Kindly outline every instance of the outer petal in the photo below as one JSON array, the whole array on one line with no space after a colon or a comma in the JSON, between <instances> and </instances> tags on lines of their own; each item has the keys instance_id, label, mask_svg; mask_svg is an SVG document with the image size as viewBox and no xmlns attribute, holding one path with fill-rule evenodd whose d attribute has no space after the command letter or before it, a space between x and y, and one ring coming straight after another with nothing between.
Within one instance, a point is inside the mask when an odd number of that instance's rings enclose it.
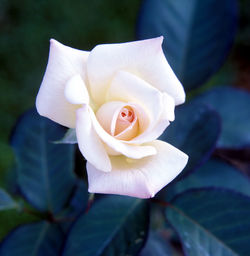
<instances>
[{"instance_id":1,"label":"outer petal","mask_svg":"<svg viewBox=\"0 0 250 256\"><path fill-rule=\"evenodd\" d=\"M47 117L56 122L63 125L71 128L75 128L75 121L76 117L75 110L79 107L71 104L66 100L64 93L65 86L67 81L73 76L77 74L80 74L84 82L85 78L86 63L89 53L84 51L77 50L63 45L53 39L51 41L49 58L47 67L36 101L36 106L38 111L40 115Z\"/></svg>"},{"instance_id":2,"label":"outer petal","mask_svg":"<svg viewBox=\"0 0 250 256\"><path fill-rule=\"evenodd\" d=\"M73 104L89 104L89 97L88 92L86 86L79 73L71 78L66 82L64 94L67 101Z\"/></svg>"},{"instance_id":3,"label":"outer petal","mask_svg":"<svg viewBox=\"0 0 250 256\"><path fill-rule=\"evenodd\" d=\"M182 86L172 70L165 57L161 46L163 37L158 37L158 38L119 44L115 44L97 45L91 52L87 64L87 70L91 93L93 98L98 104L102 104L104 99L103 94L104 96L110 83L115 73L119 70L125 70L138 76L163 92L166 92L174 98L176 105L183 103L185 100L185 94Z\"/></svg>"},{"instance_id":4,"label":"outer petal","mask_svg":"<svg viewBox=\"0 0 250 256\"><path fill-rule=\"evenodd\" d=\"M175 112L174 114L175 107L175 103L173 98L166 93L163 93L164 110L162 114L162 117L160 118L168 119L170 121L174 121L175 117Z\"/></svg>"},{"instance_id":5,"label":"outer petal","mask_svg":"<svg viewBox=\"0 0 250 256\"><path fill-rule=\"evenodd\" d=\"M89 112L88 105L83 105L83 107L77 110L77 116L76 131L77 139L80 151L87 160L89 162L94 166L100 170L104 171L105 172L111 171L111 163L103 144L97 135L93 127Z\"/></svg>"},{"instance_id":6,"label":"outer petal","mask_svg":"<svg viewBox=\"0 0 250 256\"><path fill-rule=\"evenodd\" d=\"M108 173L104 173L95 168L91 163L87 163L87 167L89 186L89 192L98 193L105 193L125 195L143 198L152 197L161 189L170 182L182 171L186 164L188 159L188 156L176 148L167 143L160 141L154 141L151 145L155 147L158 152L156 155L138 160L127 159L124 157L111 157L112 167L112 171Z\"/></svg>"},{"instance_id":7,"label":"outer petal","mask_svg":"<svg viewBox=\"0 0 250 256\"><path fill-rule=\"evenodd\" d=\"M95 115L92 109L90 107L89 109L89 115L92 121L93 126L96 132L102 141L115 152L117 152L130 158L137 159L156 154L156 151L154 147L150 145L140 145L142 146L128 145L123 142L125 141L121 141L113 137L104 130L97 120Z\"/></svg>"}]
</instances>

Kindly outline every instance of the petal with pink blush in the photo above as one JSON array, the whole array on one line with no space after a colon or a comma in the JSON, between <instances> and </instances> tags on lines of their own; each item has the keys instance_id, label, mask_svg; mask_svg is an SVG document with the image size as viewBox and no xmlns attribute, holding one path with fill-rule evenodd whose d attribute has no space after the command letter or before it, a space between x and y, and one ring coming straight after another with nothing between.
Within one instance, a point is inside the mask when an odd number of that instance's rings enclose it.
<instances>
[{"instance_id":1,"label":"petal with pink blush","mask_svg":"<svg viewBox=\"0 0 250 256\"><path fill-rule=\"evenodd\" d=\"M132 102L142 107L143 111L149 116L150 122L150 126L153 127L159 119L161 112L163 108L163 95L160 91L153 87L142 79L128 72L123 71L119 71L115 76L111 83L111 84L107 93L107 100L109 101L118 100L116 101Z\"/></svg>"},{"instance_id":2,"label":"petal with pink blush","mask_svg":"<svg viewBox=\"0 0 250 256\"><path fill-rule=\"evenodd\" d=\"M39 114L48 118L60 124L71 128L75 128L76 114L76 110L79 106L71 104L65 97L65 87L67 82L75 75L79 74L84 82L86 76L85 72L87 59L89 55L89 52L79 50L68 47L52 39L51 41L49 58L45 74L39 91L36 100L36 104L37 110Z\"/></svg>"},{"instance_id":3,"label":"petal with pink blush","mask_svg":"<svg viewBox=\"0 0 250 256\"><path fill-rule=\"evenodd\" d=\"M116 121L120 112L123 107L127 105L126 103L118 101L111 101L113 102L108 102L104 104L98 109L96 113L96 117L99 122L105 131L111 135L114 136L116 125Z\"/></svg>"},{"instance_id":4,"label":"petal with pink blush","mask_svg":"<svg viewBox=\"0 0 250 256\"><path fill-rule=\"evenodd\" d=\"M127 141L132 139L137 136L140 130L138 117L137 116L136 111L130 106L124 106L126 107L122 108L116 121L116 125L115 134L114 134L116 139L123 140Z\"/></svg>"},{"instance_id":5,"label":"petal with pink blush","mask_svg":"<svg viewBox=\"0 0 250 256\"><path fill-rule=\"evenodd\" d=\"M89 109L88 105L84 105L79 110L78 108L77 113L76 134L79 148L81 152L86 159L88 161L94 166L99 169L105 172L107 172L111 171L111 165L109 157L102 142L96 133L96 132L93 126L91 118L89 113Z\"/></svg>"},{"instance_id":6,"label":"petal with pink blush","mask_svg":"<svg viewBox=\"0 0 250 256\"><path fill-rule=\"evenodd\" d=\"M132 42L116 44L105 44L96 46L90 53L87 64L87 70L91 94L94 100L100 105L104 103L104 96L111 82L117 71L123 70L132 73L141 78L156 88L163 92L167 92L175 101L175 105L182 104L185 100L185 93L183 88L167 61L162 50L162 46L163 37L159 37L157 38Z\"/></svg>"},{"instance_id":7,"label":"petal with pink blush","mask_svg":"<svg viewBox=\"0 0 250 256\"><path fill-rule=\"evenodd\" d=\"M134 145L128 145L124 143L124 141L119 140L114 137L107 132L105 130L100 124L96 118L95 114L91 108L89 108L89 114L92 121L93 126L96 132L102 141L115 152L117 152L130 158L137 159L139 159L147 156L156 154L156 151L154 147L149 145L142 145L138 146Z\"/></svg>"},{"instance_id":8,"label":"petal with pink blush","mask_svg":"<svg viewBox=\"0 0 250 256\"><path fill-rule=\"evenodd\" d=\"M152 197L160 190L169 183L183 170L187 163L188 157L187 155L176 148L165 142L159 141L155 141L149 144L157 149L157 153L156 155L137 160L128 159L123 156L117 156L111 157L112 171L108 173L103 172L94 167L91 163L87 163L87 167L89 186L89 192L94 193L104 193L125 195L143 198L148 198Z\"/></svg>"}]
</instances>

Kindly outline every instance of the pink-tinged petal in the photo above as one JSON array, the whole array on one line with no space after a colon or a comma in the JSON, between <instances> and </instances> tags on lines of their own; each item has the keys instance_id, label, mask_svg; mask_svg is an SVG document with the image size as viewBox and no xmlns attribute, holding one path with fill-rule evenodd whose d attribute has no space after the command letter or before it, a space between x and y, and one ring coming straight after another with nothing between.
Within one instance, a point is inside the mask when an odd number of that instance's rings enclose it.
<instances>
[{"instance_id":1,"label":"pink-tinged petal","mask_svg":"<svg viewBox=\"0 0 250 256\"><path fill-rule=\"evenodd\" d=\"M125 142L126 143L131 144L135 143L137 144L149 142L157 139L164 131L170 123L169 120L172 121L175 119L175 114L174 112L175 108L175 104L173 98L166 93L163 93L163 106L160 117L155 126L152 127L152 126L139 136L129 141Z\"/></svg>"},{"instance_id":2,"label":"pink-tinged petal","mask_svg":"<svg viewBox=\"0 0 250 256\"><path fill-rule=\"evenodd\" d=\"M126 195L141 198L148 198L152 197L160 190L169 183L182 171L186 164L188 159L187 155L169 144L161 141L155 141L150 144L158 150L156 155L137 160L126 159L126 157L117 156L115 157L111 157L112 171L108 173L103 172L94 167L91 163L87 163L87 167L89 187L89 192L96 193L102 193Z\"/></svg>"},{"instance_id":3,"label":"pink-tinged petal","mask_svg":"<svg viewBox=\"0 0 250 256\"><path fill-rule=\"evenodd\" d=\"M143 133L140 135L129 141L125 141L124 143L129 144L136 144L147 143L157 139L164 131L168 126L171 123L165 118L160 118L156 126L149 130L147 130Z\"/></svg>"},{"instance_id":4,"label":"pink-tinged petal","mask_svg":"<svg viewBox=\"0 0 250 256\"><path fill-rule=\"evenodd\" d=\"M183 103L185 100L185 94L184 89L172 70L165 57L161 45L162 45L163 37L160 37L151 39L126 43L97 45L90 53L87 63L87 72L90 85L90 89L93 99L99 104L103 104L104 100L104 96L113 78L117 71L122 70L135 74L153 86L163 92L166 92L174 98L176 105Z\"/></svg>"},{"instance_id":5,"label":"pink-tinged petal","mask_svg":"<svg viewBox=\"0 0 250 256\"><path fill-rule=\"evenodd\" d=\"M109 150L109 154L116 154L118 153L134 159L139 159L148 156L156 154L156 151L154 147L149 145L143 145L139 146L133 145L128 145L124 143L124 141L119 140L115 138L105 131L96 118L95 114L91 108L89 108L89 111L90 117L92 121L93 126L96 132L100 138L111 150Z\"/></svg>"},{"instance_id":6,"label":"pink-tinged petal","mask_svg":"<svg viewBox=\"0 0 250 256\"><path fill-rule=\"evenodd\" d=\"M73 105L66 100L64 92L67 81L72 77L78 73L84 81L86 76L85 72L86 68L86 63L89 53L87 52L75 49L65 46L53 39L51 39L50 44L50 49L49 58L45 74L39 91L36 100L36 105L38 113L43 116L47 117L56 122L60 124L71 128L75 128L76 114L76 109L80 106Z\"/></svg>"},{"instance_id":7,"label":"pink-tinged petal","mask_svg":"<svg viewBox=\"0 0 250 256\"><path fill-rule=\"evenodd\" d=\"M66 83L65 87L65 91L64 92L66 100L72 104L89 104L89 97L88 92L86 86L84 82L79 74L77 74L69 79Z\"/></svg>"},{"instance_id":8,"label":"pink-tinged petal","mask_svg":"<svg viewBox=\"0 0 250 256\"><path fill-rule=\"evenodd\" d=\"M113 136L117 139L122 140L129 140L137 135L139 131L139 123L136 114L134 119L133 122L124 121L124 117L121 121L120 114L123 110L127 112L129 108L133 112L133 108L129 106L129 104L123 102L117 101L111 101L104 104L100 107L96 113L96 117L103 129L108 133Z\"/></svg>"},{"instance_id":9,"label":"pink-tinged petal","mask_svg":"<svg viewBox=\"0 0 250 256\"><path fill-rule=\"evenodd\" d=\"M116 126L116 122L121 109L128 104L123 102L117 101L111 101L113 102L108 102L104 104L97 110L96 115L97 119L105 131L114 136Z\"/></svg>"},{"instance_id":10,"label":"pink-tinged petal","mask_svg":"<svg viewBox=\"0 0 250 256\"><path fill-rule=\"evenodd\" d=\"M82 108L78 109L77 111L76 134L79 147L79 148L81 152L88 162L89 162L94 166L100 170L104 171L102 172L107 172L111 171L111 163L108 155L102 142L96 133L96 132L93 127L92 121L90 117L88 105L83 105Z\"/></svg>"},{"instance_id":11,"label":"pink-tinged petal","mask_svg":"<svg viewBox=\"0 0 250 256\"><path fill-rule=\"evenodd\" d=\"M150 118L150 126L153 127L157 122L160 116L161 112L163 108L163 94L158 90L140 78L128 72L122 71L118 71L111 83L110 87L107 93L107 101L115 101L132 102L141 106L146 113L147 113Z\"/></svg>"},{"instance_id":12,"label":"pink-tinged petal","mask_svg":"<svg viewBox=\"0 0 250 256\"><path fill-rule=\"evenodd\" d=\"M161 92L143 80L136 76L130 73L123 71L119 71L115 76L108 90L107 96L107 100L119 100L127 102L134 102L141 106L143 110L145 110L150 118L150 124L141 135L133 139L126 142L128 144L136 144L145 143L157 139L163 132L169 124L169 120L173 121L174 117L174 113L175 103L172 97L167 94ZM138 115L139 120L143 118L144 114L140 113Z\"/></svg>"},{"instance_id":13,"label":"pink-tinged petal","mask_svg":"<svg viewBox=\"0 0 250 256\"><path fill-rule=\"evenodd\" d=\"M151 127L151 129L146 130L144 133L130 141L126 142L127 143L144 143L152 141L157 139L164 131L170 123L169 120L172 121L176 118L174 112L175 108L175 104L173 98L166 93L163 93L163 106L160 117L155 126Z\"/></svg>"}]
</instances>

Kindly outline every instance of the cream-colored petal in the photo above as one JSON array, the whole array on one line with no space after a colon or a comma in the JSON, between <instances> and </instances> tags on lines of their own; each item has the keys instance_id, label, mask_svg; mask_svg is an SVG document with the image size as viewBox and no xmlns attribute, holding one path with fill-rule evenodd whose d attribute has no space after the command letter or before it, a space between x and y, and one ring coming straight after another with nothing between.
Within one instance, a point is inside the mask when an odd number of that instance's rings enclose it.
<instances>
[{"instance_id":1,"label":"cream-colored petal","mask_svg":"<svg viewBox=\"0 0 250 256\"><path fill-rule=\"evenodd\" d=\"M156 154L156 149L152 146L148 146L140 145L142 146L128 145L123 142L125 141L121 141L115 138L105 131L98 121L97 120L95 115L92 109L89 109L90 118L92 119L93 126L96 132L102 141L115 152L117 152L128 157L135 159L139 159L147 156Z\"/></svg>"},{"instance_id":2,"label":"cream-colored petal","mask_svg":"<svg viewBox=\"0 0 250 256\"><path fill-rule=\"evenodd\" d=\"M185 94L184 89L172 70L165 57L161 46L162 44L163 37L156 38L132 42L116 44L105 44L96 46L90 53L87 64L87 71L90 84L90 90L93 98L99 105L103 104L107 90L111 82L117 71L122 70L135 74L156 88L163 92L166 92L174 98L176 105L183 103L185 100Z\"/></svg>"},{"instance_id":3,"label":"cream-colored petal","mask_svg":"<svg viewBox=\"0 0 250 256\"><path fill-rule=\"evenodd\" d=\"M137 116L136 115L132 123L122 131L115 136L116 139L123 140L127 141L132 139L137 136L138 133L140 129L139 128L139 124ZM116 127L119 126L121 125L119 124L121 123L117 122Z\"/></svg>"},{"instance_id":4,"label":"cream-colored petal","mask_svg":"<svg viewBox=\"0 0 250 256\"><path fill-rule=\"evenodd\" d=\"M165 142L159 141L155 141L149 144L157 149L157 153L156 155L137 160L126 159L126 157L117 156L111 157L112 171L108 173L103 172L94 167L91 163L87 163L87 167L89 187L89 192L94 193L102 193L126 195L141 198L148 198L152 197L160 190L174 179L184 168L188 159L187 155L176 148Z\"/></svg>"},{"instance_id":5,"label":"cream-colored petal","mask_svg":"<svg viewBox=\"0 0 250 256\"><path fill-rule=\"evenodd\" d=\"M116 126L116 121L118 117L120 111L123 107L127 105L128 104L123 102L117 101L111 101L113 102L108 102L104 104L100 107L96 113L96 117L99 122L106 132L107 132L112 135L114 135Z\"/></svg>"},{"instance_id":6,"label":"cream-colored petal","mask_svg":"<svg viewBox=\"0 0 250 256\"><path fill-rule=\"evenodd\" d=\"M76 134L79 147L81 152L88 162L89 162L98 169L104 172L108 172L111 171L111 165L109 157L102 142L96 133L93 127L92 121L90 117L88 105L83 104L82 108L77 110Z\"/></svg>"},{"instance_id":7,"label":"cream-colored petal","mask_svg":"<svg viewBox=\"0 0 250 256\"><path fill-rule=\"evenodd\" d=\"M84 82L79 74L76 75L72 77L66 82L64 94L65 94L65 98L72 104L89 104L89 97L88 92L86 86Z\"/></svg>"},{"instance_id":8,"label":"cream-colored petal","mask_svg":"<svg viewBox=\"0 0 250 256\"><path fill-rule=\"evenodd\" d=\"M71 128L75 128L76 114L76 110L79 106L69 103L66 99L64 93L66 84L69 79L76 74L80 74L84 82L86 76L85 72L86 68L86 62L89 55L89 52L79 50L68 47L52 39L50 42L50 49L49 58L45 74L40 88L36 100L36 104L37 110L39 114L48 118L60 124Z\"/></svg>"},{"instance_id":9,"label":"cream-colored petal","mask_svg":"<svg viewBox=\"0 0 250 256\"><path fill-rule=\"evenodd\" d=\"M131 144L145 143L156 139L160 136L169 124L169 120L174 120L174 112L175 104L173 98L167 94L161 92L144 81L134 75L124 71L119 71L115 76L108 91L107 96L107 100L116 100L129 101L137 103L137 106L141 106L143 111L145 110L150 118L148 127L144 129L141 135L133 139L126 142L126 143ZM139 112L138 118L141 123L144 119L145 114Z\"/></svg>"},{"instance_id":10,"label":"cream-colored petal","mask_svg":"<svg viewBox=\"0 0 250 256\"><path fill-rule=\"evenodd\" d=\"M170 121L174 121L175 117L175 112L174 114L175 108L175 103L173 98L166 93L163 93L163 101L164 109L162 114L161 119L168 119Z\"/></svg>"},{"instance_id":11,"label":"cream-colored petal","mask_svg":"<svg viewBox=\"0 0 250 256\"><path fill-rule=\"evenodd\" d=\"M163 93L163 107L159 118L154 126L150 125L149 129L144 130L146 131L140 135L129 141L124 142L130 144L135 144L146 143L157 139L164 131L168 126L170 124L169 120L172 121L176 118L174 112L175 108L175 104L173 98L166 93Z\"/></svg>"},{"instance_id":12,"label":"cream-colored petal","mask_svg":"<svg viewBox=\"0 0 250 256\"><path fill-rule=\"evenodd\" d=\"M163 108L163 94L158 90L143 80L136 76L128 72L123 71L119 71L115 76L111 84L107 94L107 100L110 101L116 100L126 102L132 102L142 107L147 114L150 118L150 126L154 126L158 119Z\"/></svg>"},{"instance_id":13,"label":"cream-colored petal","mask_svg":"<svg viewBox=\"0 0 250 256\"><path fill-rule=\"evenodd\" d=\"M149 142L155 140L160 137L160 136L169 125L170 124L169 120L172 121L176 118L174 112L175 106L173 98L166 93L163 93L163 104L164 106L160 117L155 126L151 127L139 136L135 138L130 141L125 142L129 144L137 143L137 144Z\"/></svg>"}]
</instances>

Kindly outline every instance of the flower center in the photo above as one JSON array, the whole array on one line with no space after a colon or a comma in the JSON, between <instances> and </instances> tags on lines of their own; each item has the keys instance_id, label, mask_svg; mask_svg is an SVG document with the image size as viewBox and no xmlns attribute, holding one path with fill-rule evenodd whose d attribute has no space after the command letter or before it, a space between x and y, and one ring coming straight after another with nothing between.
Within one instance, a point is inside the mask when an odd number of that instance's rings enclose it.
<instances>
[{"instance_id":1,"label":"flower center","mask_svg":"<svg viewBox=\"0 0 250 256\"><path fill-rule=\"evenodd\" d=\"M106 132L117 139L122 140L126 140L126 141L130 140L139 135L140 131L140 127L138 113L140 113L137 106L128 104L127 106L124 102L115 101L111 101L104 104L100 107L96 113L97 119Z\"/></svg>"},{"instance_id":2,"label":"flower center","mask_svg":"<svg viewBox=\"0 0 250 256\"><path fill-rule=\"evenodd\" d=\"M131 125L135 119L136 118L133 110L130 106L126 106L121 109L121 110L116 121L116 126L114 136L115 134L115 136L119 134Z\"/></svg>"}]
</instances>

